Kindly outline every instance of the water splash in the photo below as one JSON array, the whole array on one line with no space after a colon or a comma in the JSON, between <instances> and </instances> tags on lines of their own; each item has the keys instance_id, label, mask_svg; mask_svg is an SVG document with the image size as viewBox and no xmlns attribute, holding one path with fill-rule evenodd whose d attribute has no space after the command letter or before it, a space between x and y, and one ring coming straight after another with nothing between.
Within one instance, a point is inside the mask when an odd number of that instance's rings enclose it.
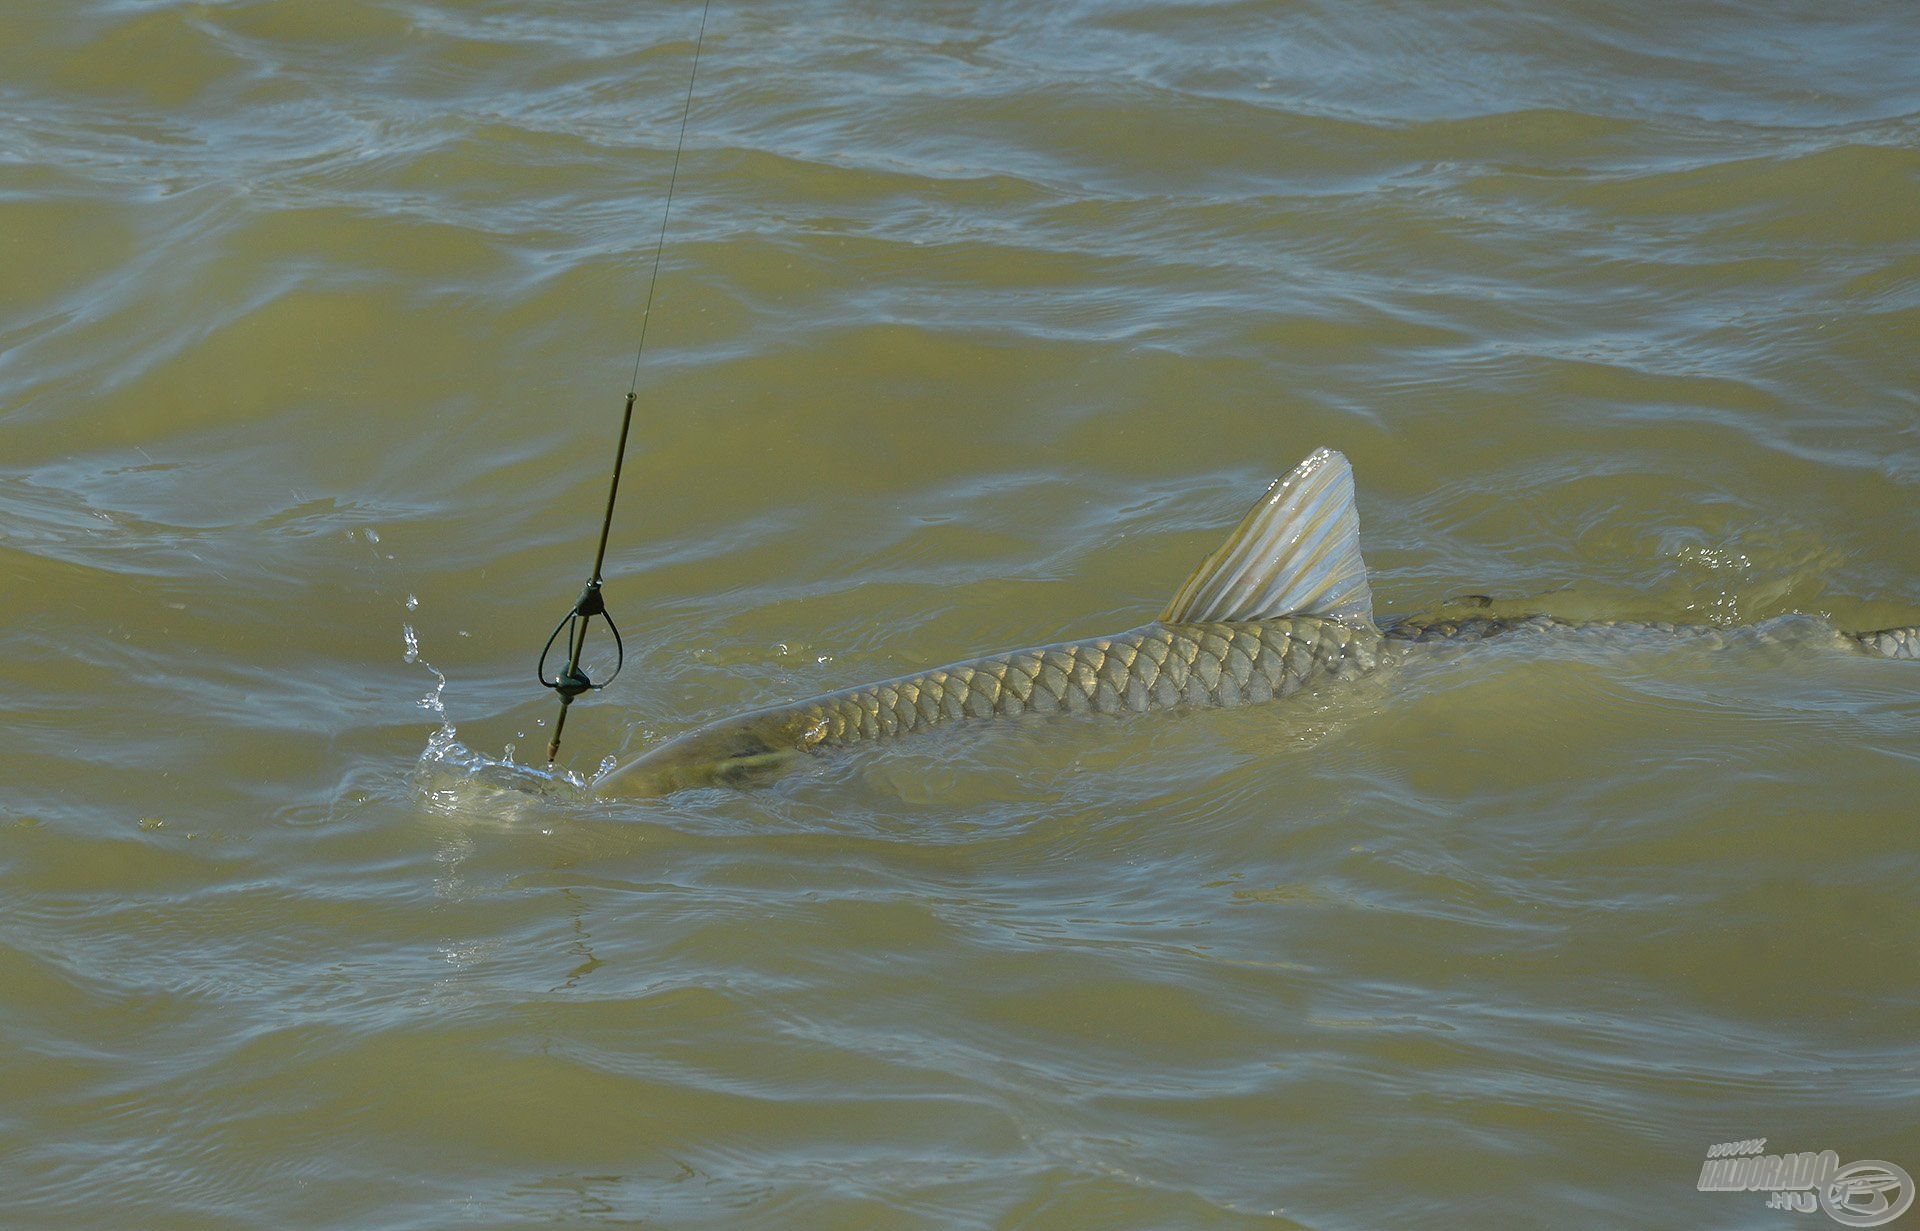
<instances>
[{"instance_id":1,"label":"water splash","mask_svg":"<svg viewBox=\"0 0 1920 1231\"><path fill-rule=\"evenodd\" d=\"M451 733L453 729L446 716L444 696L448 681L446 676L421 657L418 637L412 624L403 624L403 639L405 647L404 661L409 664L419 664L435 677L436 683L434 689L416 702L419 707L438 716L442 733Z\"/></svg>"},{"instance_id":2,"label":"water splash","mask_svg":"<svg viewBox=\"0 0 1920 1231\"><path fill-rule=\"evenodd\" d=\"M417 632L411 624L403 624L404 662L422 666L435 680L433 687L414 704L438 718L438 728L430 735L413 771L415 788L428 805L443 814L464 816L485 815L514 817L521 805L534 799L585 799L593 793L590 780L570 771L551 772L514 761L515 745L507 744L499 757L492 757L463 745L444 705L449 679L422 656ZM595 779L607 772L608 764L603 761Z\"/></svg>"}]
</instances>

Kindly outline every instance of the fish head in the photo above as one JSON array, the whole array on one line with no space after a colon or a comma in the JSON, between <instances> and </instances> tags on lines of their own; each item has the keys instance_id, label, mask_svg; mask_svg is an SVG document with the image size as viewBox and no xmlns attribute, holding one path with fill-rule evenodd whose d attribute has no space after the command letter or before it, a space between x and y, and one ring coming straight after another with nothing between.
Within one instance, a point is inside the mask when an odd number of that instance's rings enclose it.
<instances>
[{"instance_id":1,"label":"fish head","mask_svg":"<svg viewBox=\"0 0 1920 1231\"><path fill-rule=\"evenodd\" d=\"M657 798L684 789L715 786L738 787L751 785L782 772L801 754L801 747L780 722L768 714L749 714L692 731L649 750L609 774L596 785L601 794Z\"/></svg>"}]
</instances>

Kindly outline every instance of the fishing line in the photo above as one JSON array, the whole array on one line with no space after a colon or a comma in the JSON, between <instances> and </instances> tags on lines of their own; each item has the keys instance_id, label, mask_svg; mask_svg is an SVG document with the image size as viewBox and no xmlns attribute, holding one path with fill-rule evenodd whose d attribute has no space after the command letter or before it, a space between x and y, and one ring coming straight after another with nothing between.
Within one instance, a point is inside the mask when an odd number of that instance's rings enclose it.
<instances>
[{"instance_id":1,"label":"fishing line","mask_svg":"<svg viewBox=\"0 0 1920 1231\"><path fill-rule=\"evenodd\" d=\"M560 708L547 751L548 769L554 765L569 708L574 698L587 691L603 689L617 677L624 665L624 645L620 632L608 612L602 595L603 569L637 393L638 378L663 257L675 188L687 131L711 0L704 0L687 87L640 328L629 389L626 396L601 528L591 576L573 607L555 627L542 650L536 666L537 679L560 696ZM616 646L616 663L606 680L595 682L579 666L594 616L604 620ZM564 632L567 643L567 667L550 679L547 675L547 659Z\"/></svg>"}]
</instances>

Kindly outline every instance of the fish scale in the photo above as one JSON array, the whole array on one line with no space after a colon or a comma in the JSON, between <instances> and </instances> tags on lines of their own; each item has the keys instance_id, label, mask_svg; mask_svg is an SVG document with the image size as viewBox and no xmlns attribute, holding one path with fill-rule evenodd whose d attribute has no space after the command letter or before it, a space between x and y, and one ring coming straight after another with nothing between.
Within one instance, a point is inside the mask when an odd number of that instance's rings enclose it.
<instances>
[{"instance_id":1,"label":"fish scale","mask_svg":"<svg viewBox=\"0 0 1920 1231\"><path fill-rule=\"evenodd\" d=\"M1725 629L1660 622L1603 621L1578 624L1539 614L1505 616L1486 611L1490 598L1457 617L1421 616L1375 625L1365 566L1359 553L1350 468L1339 454L1321 449L1271 488L1221 546L1201 562L1157 621L1123 633L992 655L721 720L648 751L601 783L618 791L659 794L690 786L743 784L808 752L888 739L962 722L1050 713L1140 713L1190 706L1232 707L1285 697L1322 678L1352 678L1430 642L1469 643L1509 634L1555 631L1678 635L1709 646L1727 641ZM1889 658L1920 659L1920 629L1906 627L1856 634L1834 632L1834 642Z\"/></svg>"},{"instance_id":2,"label":"fish scale","mask_svg":"<svg viewBox=\"0 0 1920 1231\"><path fill-rule=\"evenodd\" d=\"M841 691L761 712L772 725L798 724L809 747L837 747L862 739L885 739L965 719L1057 712L1140 713L1186 705L1229 706L1286 696L1322 674L1347 679L1378 665L1383 636L1375 630L1309 616L1252 623L1151 624L1116 635L998 654Z\"/></svg>"}]
</instances>

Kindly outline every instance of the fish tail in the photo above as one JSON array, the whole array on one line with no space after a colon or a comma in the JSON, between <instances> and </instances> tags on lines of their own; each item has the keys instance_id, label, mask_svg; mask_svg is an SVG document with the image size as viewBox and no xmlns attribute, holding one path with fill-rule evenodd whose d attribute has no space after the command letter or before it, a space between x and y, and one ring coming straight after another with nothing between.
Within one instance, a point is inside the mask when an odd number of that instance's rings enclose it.
<instances>
[{"instance_id":1,"label":"fish tail","mask_svg":"<svg viewBox=\"0 0 1920 1231\"><path fill-rule=\"evenodd\" d=\"M1892 659L1911 660L1920 660L1920 627L1908 626L1865 632L1844 634L1851 640L1859 644L1865 652Z\"/></svg>"}]
</instances>

